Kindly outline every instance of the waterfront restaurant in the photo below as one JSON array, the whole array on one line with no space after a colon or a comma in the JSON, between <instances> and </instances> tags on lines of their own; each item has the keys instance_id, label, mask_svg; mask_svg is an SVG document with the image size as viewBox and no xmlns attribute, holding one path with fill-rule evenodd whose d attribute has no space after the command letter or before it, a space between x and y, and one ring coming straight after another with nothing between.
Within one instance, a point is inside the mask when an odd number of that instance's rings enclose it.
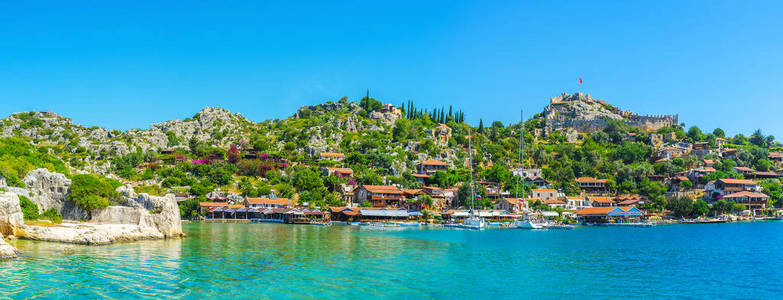
<instances>
[{"instance_id":1,"label":"waterfront restaurant","mask_svg":"<svg viewBox=\"0 0 783 300\"><path fill-rule=\"evenodd\" d=\"M245 206L249 208L254 208L262 210L268 208L290 208L291 201L287 198L253 198L249 197L245 199Z\"/></svg>"},{"instance_id":2,"label":"waterfront restaurant","mask_svg":"<svg viewBox=\"0 0 783 300\"><path fill-rule=\"evenodd\" d=\"M228 208L228 203L224 202L201 202L200 205L200 211L201 215L205 215L206 213L214 211L214 209L219 208L224 208L222 207Z\"/></svg>"},{"instance_id":3,"label":"waterfront restaurant","mask_svg":"<svg viewBox=\"0 0 783 300\"><path fill-rule=\"evenodd\" d=\"M336 207L330 207L331 219L334 221L351 221L355 219L360 213L360 208Z\"/></svg>"},{"instance_id":4,"label":"waterfront restaurant","mask_svg":"<svg viewBox=\"0 0 783 300\"><path fill-rule=\"evenodd\" d=\"M386 221L401 220L405 220L409 219L410 215L408 210L394 209L375 209L361 208L360 211L360 217L361 221Z\"/></svg>"},{"instance_id":5,"label":"waterfront restaurant","mask_svg":"<svg viewBox=\"0 0 783 300\"><path fill-rule=\"evenodd\" d=\"M634 206L626 206L624 207L591 207L582 209L576 212L579 221L584 224L628 223L631 222L639 222L643 220L644 216L643 212Z\"/></svg>"}]
</instances>

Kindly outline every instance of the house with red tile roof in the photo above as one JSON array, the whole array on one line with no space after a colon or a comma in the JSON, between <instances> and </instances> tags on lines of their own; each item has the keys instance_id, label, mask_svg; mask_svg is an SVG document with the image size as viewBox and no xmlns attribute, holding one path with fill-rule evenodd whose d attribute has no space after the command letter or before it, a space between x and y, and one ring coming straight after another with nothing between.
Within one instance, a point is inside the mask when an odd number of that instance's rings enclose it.
<instances>
[{"instance_id":1,"label":"house with red tile roof","mask_svg":"<svg viewBox=\"0 0 783 300\"><path fill-rule=\"evenodd\" d=\"M530 196L534 198L538 198L544 201L552 200L556 200L559 199L558 191L554 189L532 189L530 195Z\"/></svg>"},{"instance_id":2,"label":"house with red tile roof","mask_svg":"<svg viewBox=\"0 0 783 300\"><path fill-rule=\"evenodd\" d=\"M590 177L582 177L576 179L576 183L580 186L581 189L586 192L599 193L607 192L606 184L607 180L605 179L597 179Z\"/></svg>"},{"instance_id":3,"label":"house with red tile roof","mask_svg":"<svg viewBox=\"0 0 783 300\"><path fill-rule=\"evenodd\" d=\"M399 207L405 199L403 192L397 186L393 186L367 185L363 185L355 190L355 200L360 204L367 202L370 202L373 207Z\"/></svg>"},{"instance_id":4,"label":"house with red tile roof","mask_svg":"<svg viewBox=\"0 0 783 300\"><path fill-rule=\"evenodd\" d=\"M528 207L527 201L520 198L503 198L496 202L492 207L497 210L502 210L516 213L521 212Z\"/></svg>"},{"instance_id":5,"label":"house with red tile roof","mask_svg":"<svg viewBox=\"0 0 783 300\"><path fill-rule=\"evenodd\" d=\"M327 160L342 161L345 157L345 155L341 153L325 152L319 154L319 160Z\"/></svg>"},{"instance_id":6,"label":"house with red tile roof","mask_svg":"<svg viewBox=\"0 0 783 300\"><path fill-rule=\"evenodd\" d=\"M723 196L722 199L739 203L744 204L746 208L752 211L761 210L765 209L767 205L767 201L769 196L765 194L757 192L745 191L740 191Z\"/></svg>"},{"instance_id":7,"label":"house with red tile roof","mask_svg":"<svg viewBox=\"0 0 783 300\"><path fill-rule=\"evenodd\" d=\"M446 171L448 168L448 164L444 162L437 160L424 160L419 163L419 174L431 175L438 171Z\"/></svg>"},{"instance_id":8,"label":"house with red tile roof","mask_svg":"<svg viewBox=\"0 0 783 300\"><path fill-rule=\"evenodd\" d=\"M591 196L587 197L587 199L591 204L594 207L612 207L617 206L615 202L610 197L596 196Z\"/></svg>"}]
</instances>

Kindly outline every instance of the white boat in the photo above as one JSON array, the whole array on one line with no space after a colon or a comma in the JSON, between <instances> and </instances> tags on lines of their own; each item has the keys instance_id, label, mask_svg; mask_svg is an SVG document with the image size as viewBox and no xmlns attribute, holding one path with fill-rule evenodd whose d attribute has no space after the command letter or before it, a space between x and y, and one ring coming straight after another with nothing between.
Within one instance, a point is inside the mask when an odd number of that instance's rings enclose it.
<instances>
[{"instance_id":1,"label":"white boat","mask_svg":"<svg viewBox=\"0 0 783 300\"><path fill-rule=\"evenodd\" d=\"M325 226L330 226L333 224L329 221L312 221L311 220L310 225Z\"/></svg>"},{"instance_id":2,"label":"white boat","mask_svg":"<svg viewBox=\"0 0 783 300\"><path fill-rule=\"evenodd\" d=\"M514 223L514 227L521 229L545 229L549 226L548 225L547 223L543 222L532 221L528 219L524 220L516 220Z\"/></svg>"},{"instance_id":3,"label":"white boat","mask_svg":"<svg viewBox=\"0 0 783 300\"><path fill-rule=\"evenodd\" d=\"M483 217L472 216L465 219L464 223L448 223L443 225L444 227L455 228L467 229L480 230L486 228L486 223Z\"/></svg>"}]
</instances>

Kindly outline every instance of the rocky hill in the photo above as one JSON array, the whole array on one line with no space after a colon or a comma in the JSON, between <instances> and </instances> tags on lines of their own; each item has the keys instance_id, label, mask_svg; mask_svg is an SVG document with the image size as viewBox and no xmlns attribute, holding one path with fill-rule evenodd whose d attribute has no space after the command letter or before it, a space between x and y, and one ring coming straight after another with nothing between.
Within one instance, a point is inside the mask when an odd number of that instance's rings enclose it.
<instances>
[{"instance_id":1,"label":"rocky hill","mask_svg":"<svg viewBox=\"0 0 783 300\"><path fill-rule=\"evenodd\" d=\"M547 134L557 130L587 132L604 129L608 120L621 120L630 126L641 128L646 131L654 131L664 127L678 125L678 115L659 115L655 116L641 115L628 111L621 111L617 108L602 100L592 98L590 94L584 94L580 92L572 95L565 93L550 99L550 103L543 112L546 124L545 130Z\"/></svg>"}]
</instances>

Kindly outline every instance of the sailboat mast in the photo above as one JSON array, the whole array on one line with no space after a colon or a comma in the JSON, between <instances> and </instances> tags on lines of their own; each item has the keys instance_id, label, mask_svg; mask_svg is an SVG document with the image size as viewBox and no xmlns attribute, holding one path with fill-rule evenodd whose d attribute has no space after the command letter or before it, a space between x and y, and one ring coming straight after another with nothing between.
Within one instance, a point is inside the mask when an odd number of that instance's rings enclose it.
<instances>
[{"instance_id":1,"label":"sailboat mast","mask_svg":"<svg viewBox=\"0 0 783 300\"><path fill-rule=\"evenodd\" d=\"M471 135L471 131L470 127L468 128L469 132L469 137L468 135L469 143L469 159L470 177L471 199L471 216L474 212L475 208L475 196L473 183L473 179L472 156Z\"/></svg>"},{"instance_id":2,"label":"sailboat mast","mask_svg":"<svg viewBox=\"0 0 783 300\"><path fill-rule=\"evenodd\" d=\"M524 123L523 110L521 110L520 113L521 120L520 135L520 149L519 156L521 171L521 175L523 176L520 176L523 184L522 195L522 199L525 199L525 190L524 185L525 181L524 176L525 169L524 168L523 153L524 149Z\"/></svg>"}]
</instances>

